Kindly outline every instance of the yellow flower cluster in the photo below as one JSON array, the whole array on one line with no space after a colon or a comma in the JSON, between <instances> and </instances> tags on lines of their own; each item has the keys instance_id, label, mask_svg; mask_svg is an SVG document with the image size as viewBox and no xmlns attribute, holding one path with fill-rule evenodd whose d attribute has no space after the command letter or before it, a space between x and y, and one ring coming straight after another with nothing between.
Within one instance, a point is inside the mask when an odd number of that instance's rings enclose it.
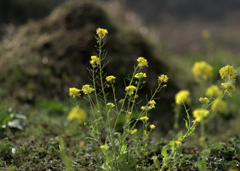
<instances>
[{"instance_id":1,"label":"yellow flower cluster","mask_svg":"<svg viewBox=\"0 0 240 171\"><path fill-rule=\"evenodd\" d=\"M233 66L228 65L224 67L222 67L219 71L220 75L222 79L226 78L231 79L235 82L237 74L237 72L234 68Z\"/></svg>"},{"instance_id":2,"label":"yellow flower cluster","mask_svg":"<svg viewBox=\"0 0 240 171\"><path fill-rule=\"evenodd\" d=\"M112 103L107 103L107 106L113 107L116 106Z\"/></svg>"},{"instance_id":3,"label":"yellow flower cluster","mask_svg":"<svg viewBox=\"0 0 240 171\"><path fill-rule=\"evenodd\" d=\"M82 94L80 94L80 90L76 88L69 88L69 96L75 98L77 95L78 97Z\"/></svg>"},{"instance_id":4,"label":"yellow flower cluster","mask_svg":"<svg viewBox=\"0 0 240 171\"><path fill-rule=\"evenodd\" d=\"M152 101L149 101L148 106L142 106L141 109L143 110L147 110L145 109L149 110L153 108L155 108L155 106L156 102L154 100L150 100Z\"/></svg>"},{"instance_id":5,"label":"yellow flower cluster","mask_svg":"<svg viewBox=\"0 0 240 171\"><path fill-rule=\"evenodd\" d=\"M155 129L156 126L153 124L151 125L150 126L151 129Z\"/></svg>"},{"instance_id":6,"label":"yellow flower cluster","mask_svg":"<svg viewBox=\"0 0 240 171\"><path fill-rule=\"evenodd\" d=\"M131 133L131 134L135 134L137 131L137 129L134 129Z\"/></svg>"},{"instance_id":7,"label":"yellow flower cluster","mask_svg":"<svg viewBox=\"0 0 240 171\"><path fill-rule=\"evenodd\" d=\"M197 109L193 111L193 117L196 118L196 121L199 122L205 117L209 115L209 111L204 109Z\"/></svg>"},{"instance_id":8,"label":"yellow flower cluster","mask_svg":"<svg viewBox=\"0 0 240 171\"><path fill-rule=\"evenodd\" d=\"M156 102L153 100L152 99L149 103L151 108L155 108L155 106Z\"/></svg>"},{"instance_id":9,"label":"yellow flower cluster","mask_svg":"<svg viewBox=\"0 0 240 171\"><path fill-rule=\"evenodd\" d=\"M100 38L104 38L106 35L107 33L108 35L108 31L106 29L98 28L96 32L97 34Z\"/></svg>"},{"instance_id":10,"label":"yellow flower cluster","mask_svg":"<svg viewBox=\"0 0 240 171\"><path fill-rule=\"evenodd\" d=\"M94 92L94 88L91 87L91 86L87 84L82 87L82 92L83 90L84 94L90 94L93 90Z\"/></svg>"},{"instance_id":11,"label":"yellow flower cluster","mask_svg":"<svg viewBox=\"0 0 240 171\"><path fill-rule=\"evenodd\" d=\"M126 90L128 95L132 95L134 92L135 90L136 92L137 88L135 86L131 85L125 88L125 92Z\"/></svg>"},{"instance_id":12,"label":"yellow flower cluster","mask_svg":"<svg viewBox=\"0 0 240 171\"><path fill-rule=\"evenodd\" d=\"M86 111L82 109L77 106L73 107L75 108L72 108L67 117L68 120L70 121L76 119L78 123L78 124L82 125L87 119L87 115Z\"/></svg>"},{"instance_id":13,"label":"yellow flower cluster","mask_svg":"<svg viewBox=\"0 0 240 171\"><path fill-rule=\"evenodd\" d=\"M122 104L124 101L124 99L120 99L118 103Z\"/></svg>"},{"instance_id":14,"label":"yellow flower cluster","mask_svg":"<svg viewBox=\"0 0 240 171\"><path fill-rule=\"evenodd\" d=\"M180 90L175 96L176 105L177 104L181 104L186 102L187 103L191 103L190 92L187 90Z\"/></svg>"},{"instance_id":15,"label":"yellow flower cluster","mask_svg":"<svg viewBox=\"0 0 240 171\"><path fill-rule=\"evenodd\" d=\"M231 91L236 91L236 89L234 85L228 82L224 82L226 83L221 83L221 87L223 87L225 89L229 89Z\"/></svg>"},{"instance_id":16,"label":"yellow flower cluster","mask_svg":"<svg viewBox=\"0 0 240 171\"><path fill-rule=\"evenodd\" d=\"M202 103L204 103L208 104L209 103L209 99L206 97L202 98L204 97L200 97L199 101Z\"/></svg>"},{"instance_id":17,"label":"yellow flower cluster","mask_svg":"<svg viewBox=\"0 0 240 171\"><path fill-rule=\"evenodd\" d=\"M205 93L206 96L210 96L217 97L221 96L222 94L221 90L219 89L217 85L210 85L212 86L208 87Z\"/></svg>"},{"instance_id":18,"label":"yellow flower cluster","mask_svg":"<svg viewBox=\"0 0 240 171\"><path fill-rule=\"evenodd\" d=\"M229 96L232 97L232 93L230 92L236 91L236 89L234 85L228 82L224 82L226 83L221 83L221 87L223 87L224 88L226 93L228 93Z\"/></svg>"},{"instance_id":19,"label":"yellow flower cluster","mask_svg":"<svg viewBox=\"0 0 240 171\"><path fill-rule=\"evenodd\" d=\"M158 77L158 80L161 82L165 82L166 83L167 82L169 78L168 79L167 75L162 74L162 75Z\"/></svg>"},{"instance_id":20,"label":"yellow flower cluster","mask_svg":"<svg viewBox=\"0 0 240 171\"><path fill-rule=\"evenodd\" d=\"M222 100L215 100L212 105L211 108L213 111L218 112L222 112L222 113L226 110L227 106L226 102L225 102Z\"/></svg>"},{"instance_id":21,"label":"yellow flower cluster","mask_svg":"<svg viewBox=\"0 0 240 171\"><path fill-rule=\"evenodd\" d=\"M148 63L146 59L144 57L140 57L136 60L140 63L137 65L141 68L144 66L148 67Z\"/></svg>"},{"instance_id":22,"label":"yellow flower cluster","mask_svg":"<svg viewBox=\"0 0 240 171\"><path fill-rule=\"evenodd\" d=\"M135 78L139 78L140 79L144 77L148 77L146 75L146 73L144 73L140 72L140 73L135 74Z\"/></svg>"},{"instance_id":23,"label":"yellow flower cluster","mask_svg":"<svg viewBox=\"0 0 240 171\"><path fill-rule=\"evenodd\" d=\"M230 79L234 82L235 82L237 74L237 72L234 68L233 66L227 65L224 67L222 67L219 71L220 75L222 79L227 78L225 79ZM221 87L225 89L224 93L225 92L226 94L227 92L230 97L232 96L232 92L236 90L235 86L232 84L231 84L229 80L226 80L225 83L221 83Z\"/></svg>"},{"instance_id":24,"label":"yellow flower cluster","mask_svg":"<svg viewBox=\"0 0 240 171\"><path fill-rule=\"evenodd\" d=\"M111 82L115 80L117 78L111 75L106 77L107 82Z\"/></svg>"},{"instance_id":25,"label":"yellow flower cluster","mask_svg":"<svg viewBox=\"0 0 240 171\"><path fill-rule=\"evenodd\" d=\"M145 121L149 120L150 119L146 116L142 117L140 117L140 120Z\"/></svg>"},{"instance_id":26,"label":"yellow flower cluster","mask_svg":"<svg viewBox=\"0 0 240 171\"><path fill-rule=\"evenodd\" d=\"M192 71L195 77L202 77L204 80L211 79L213 75L213 67L208 64L204 61L200 61L202 62L195 62L192 68Z\"/></svg>"},{"instance_id":27,"label":"yellow flower cluster","mask_svg":"<svg viewBox=\"0 0 240 171\"><path fill-rule=\"evenodd\" d=\"M91 56L91 58L90 65L91 63L92 67L97 67L95 66L100 64L100 61L98 57L96 56Z\"/></svg>"}]
</instances>

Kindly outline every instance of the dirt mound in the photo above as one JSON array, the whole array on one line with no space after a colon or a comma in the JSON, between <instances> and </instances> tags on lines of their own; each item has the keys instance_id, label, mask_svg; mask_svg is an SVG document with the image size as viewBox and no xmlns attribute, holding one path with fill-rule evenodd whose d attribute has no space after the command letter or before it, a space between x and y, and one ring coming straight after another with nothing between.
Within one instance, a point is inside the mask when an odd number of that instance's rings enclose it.
<instances>
[{"instance_id":1,"label":"dirt mound","mask_svg":"<svg viewBox=\"0 0 240 171\"><path fill-rule=\"evenodd\" d=\"M105 49L108 53L109 64L105 69L106 73L115 75L117 78L117 88L119 88L118 97L123 96L124 86L123 80L127 75L132 73L134 64L139 56L145 57L149 62L149 68L145 68L148 76L147 82L143 91L144 93L148 92L156 86L157 82L157 76L163 73L167 73L167 68L164 63L158 60L158 56L154 52L154 48L139 32L130 31L111 20L105 10L100 6L89 1L77 1L66 3L56 9L46 18L40 21L28 23L17 30L16 35L10 39L5 39L0 45L0 88L0 97L3 98L9 96L16 98L23 102L34 102L37 97L59 98L61 99L67 96L69 87L76 87L81 88L83 84L90 83L87 68L89 65L90 57L95 49L96 43L94 35L98 27L107 29L109 33ZM168 101L173 99L174 92L168 92L176 89L170 81L167 89L162 94L164 99Z\"/></svg>"}]
</instances>

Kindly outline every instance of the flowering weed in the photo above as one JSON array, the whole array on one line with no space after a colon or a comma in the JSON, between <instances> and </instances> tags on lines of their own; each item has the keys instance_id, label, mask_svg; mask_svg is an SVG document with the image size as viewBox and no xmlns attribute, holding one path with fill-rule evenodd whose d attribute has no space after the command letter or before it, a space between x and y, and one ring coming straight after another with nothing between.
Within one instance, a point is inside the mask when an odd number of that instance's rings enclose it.
<instances>
[{"instance_id":1,"label":"flowering weed","mask_svg":"<svg viewBox=\"0 0 240 171\"><path fill-rule=\"evenodd\" d=\"M92 82L92 85L84 85L82 89L72 88L69 89L69 94L74 100L74 102L77 107L73 108L68 117L69 120L76 118L79 124L83 123L88 129L88 135L87 139L92 143L96 143L101 154L102 165L97 165L97 170L136 170L140 169L136 165L138 156L142 150L146 152L142 154L147 156L148 141L149 135L156 126L149 123L148 111L154 109L156 104L156 95L161 89L165 87L169 78L163 74L156 78L158 85L144 106L139 107L138 93L143 85L143 81L148 75L142 72L143 67L148 67L148 62L143 56L137 59L138 64L134 67L134 71L125 88L124 99L116 99L115 90L116 77L112 75L108 75L103 72L104 67L108 64L105 61L106 53L103 49L106 42L108 31L100 28L97 31L96 40L98 44L97 51L93 53L90 60L91 68L89 68ZM182 147L183 141L188 137L195 135L196 126L200 123L201 129L200 143L204 149L206 147L205 138L205 125L213 112L224 111L225 106L221 98L231 95L235 90L234 85L229 82L229 78L234 82L237 76L236 71L233 67L228 65L219 71L221 78L224 79L220 88L216 85L212 85L207 89L205 82L211 80L213 76L213 68L204 61L194 63L192 71L196 79L200 84L204 93L208 97L202 97L198 98L202 105L198 109L196 104L192 105L195 109L192 113L192 118L185 104L191 106L192 100L190 91L186 90L182 90L177 93L175 97L175 122L174 126L175 132L178 128L179 114L183 105L187 116L185 121L185 125L187 130L185 134L180 131L175 138L162 148L161 155L164 162L160 165L158 161L158 156L153 155L152 159L157 169L162 170L168 168L176 170L181 162ZM80 109L77 99L80 95L81 90L83 92L83 98L87 99L91 110L89 117L91 121L87 120L86 113ZM128 141L128 137L140 135L141 133L136 127L137 123L142 123L142 137L140 141L135 140L133 143L136 148L133 151ZM116 126L120 117L124 116L125 120L122 133L116 131ZM204 158L197 165L201 171L206 169L206 162ZM113 101L108 96L107 87L111 87L113 97ZM133 113L136 108L139 111L137 117L133 117ZM203 152L203 157L207 153ZM98 138L104 136L104 139ZM144 160L142 164L146 164ZM150 165L148 168L151 169Z\"/></svg>"}]
</instances>

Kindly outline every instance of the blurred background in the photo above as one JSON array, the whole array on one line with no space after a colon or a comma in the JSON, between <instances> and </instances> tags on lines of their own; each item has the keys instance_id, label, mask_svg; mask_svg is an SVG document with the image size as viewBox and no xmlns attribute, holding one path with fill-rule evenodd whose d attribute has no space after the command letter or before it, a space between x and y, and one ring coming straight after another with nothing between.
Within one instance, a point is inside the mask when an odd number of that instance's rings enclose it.
<instances>
[{"instance_id":1,"label":"blurred background","mask_svg":"<svg viewBox=\"0 0 240 171\"><path fill-rule=\"evenodd\" d=\"M68 87L77 87L90 82L87 76L90 57L96 43L93 35L98 27L105 28L109 31L108 40L106 47L111 65L105 69L110 74L115 74L120 82L133 71L133 64L139 56L147 57L150 67L146 69L148 80L142 94L143 99L145 93L149 93L156 85L157 76L161 74L167 74L170 79L167 88L160 93L159 104L152 118L162 125L162 130L169 130L173 121L167 122L158 118L173 118L174 96L181 89L188 89L195 92L199 85L195 80L191 72L191 68L195 62L204 60L214 67L213 83L217 83L219 79L218 69L228 64L233 65L240 72L240 58L239 54L240 42L240 1L234 0L203 0L199 1L185 0L153 0L149 1L141 0L82 0L76 1L54 0L11 0L5 1L1 0L0 6L0 98L5 99L15 99L16 103L36 105L38 100L45 98L52 100L63 100L68 98ZM229 108L221 117L223 123L227 119L232 119L229 125L236 125L239 114L239 90L229 100L228 104ZM116 85L120 89L117 95L120 99L124 86L123 82ZM235 86L239 87L238 79ZM234 132L232 127L230 133Z\"/></svg>"}]
</instances>

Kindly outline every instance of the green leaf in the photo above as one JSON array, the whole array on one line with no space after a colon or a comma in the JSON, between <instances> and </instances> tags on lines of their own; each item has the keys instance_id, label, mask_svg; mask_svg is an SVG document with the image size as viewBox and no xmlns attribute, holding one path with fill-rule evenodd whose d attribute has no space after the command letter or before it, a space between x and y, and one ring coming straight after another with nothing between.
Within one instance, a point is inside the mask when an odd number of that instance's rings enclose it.
<instances>
[{"instance_id":1,"label":"green leaf","mask_svg":"<svg viewBox=\"0 0 240 171\"><path fill-rule=\"evenodd\" d=\"M198 156L194 155L186 161L190 162L188 163L194 163L200 161L202 159Z\"/></svg>"},{"instance_id":2,"label":"green leaf","mask_svg":"<svg viewBox=\"0 0 240 171\"><path fill-rule=\"evenodd\" d=\"M122 171L134 171L135 170L134 167L129 164L121 164L119 170Z\"/></svg>"},{"instance_id":3,"label":"green leaf","mask_svg":"<svg viewBox=\"0 0 240 171\"><path fill-rule=\"evenodd\" d=\"M185 125L188 130L189 130L188 122L185 118L184 121L185 119Z\"/></svg>"},{"instance_id":4,"label":"green leaf","mask_svg":"<svg viewBox=\"0 0 240 171\"><path fill-rule=\"evenodd\" d=\"M161 155L164 157L168 155L167 152L167 146L164 146L161 151Z\"/></svg>"},{"instance_id":5,"label":"green leaf","mask_svg":"<svg viewBox=\"0 0 240 171\"><path fill-rule=\"evenodd\" d=\"M131 156L129 159L128 164L131 166L135 166L136 162L136 159L135 158Z\"/></svg>"},{"instance_id":6,"label":"green leaf","mask_svg":"<svg viewBox=\"0 0 240 171\"><path fill-rule=\"evenodd\" d=\"M98 166L97 169L97 171L107 171L111 169L111 167L109 167L105 162L102 166Z\"/></svg>"},{"instance_id":7,"label":"green leaf","mask_svg":"<svg viewBox=\"0 0 240 171\"><path fill-rule=\"evenodd\" d=\"M235 153L238 159L239 157L240 159L240 150L237 146L235 149Z\"/></svg>"},{"instance_id":8,"label":"green leaf","mask_svg":"<svg viewBox=\"0 0 240 171\"><path fill-rule=\"evenodd\" d=\"M128 153L124 153L126 154L121 154L118 158L118 163L121 163L125 161L125 159L126 161L128 157Z\"/></svg>"},{"instance_id":9,"label":"green leaf","mask_svg":"<svg viewBox=\"0 0 240 171\"><path fill-rule=\"evenodd\" d=\"M183 132L181 132L177 135L178 141L182 141L183 134L181 133Z\"/></svg>"},{"instance_id":10,"label":"green leaf","mask_svg":"<svg viewBox=\"0 0 240 171\"><path fill-rule=\"evenodd\" d=\"M170 147L171 146L175 146L175 140L173 140L169 142Z\"/></svg>"},{"instance_id":11,"label":"green leaf","mask_svg":"<svg viewBox=\"0 0 240 171\"><path fill-rule=\"evenodd\" d=\"M127 144L121 147L120 155L121 154L122 154L126 151L127 147Z\"/></svg>"}]
</instances>

